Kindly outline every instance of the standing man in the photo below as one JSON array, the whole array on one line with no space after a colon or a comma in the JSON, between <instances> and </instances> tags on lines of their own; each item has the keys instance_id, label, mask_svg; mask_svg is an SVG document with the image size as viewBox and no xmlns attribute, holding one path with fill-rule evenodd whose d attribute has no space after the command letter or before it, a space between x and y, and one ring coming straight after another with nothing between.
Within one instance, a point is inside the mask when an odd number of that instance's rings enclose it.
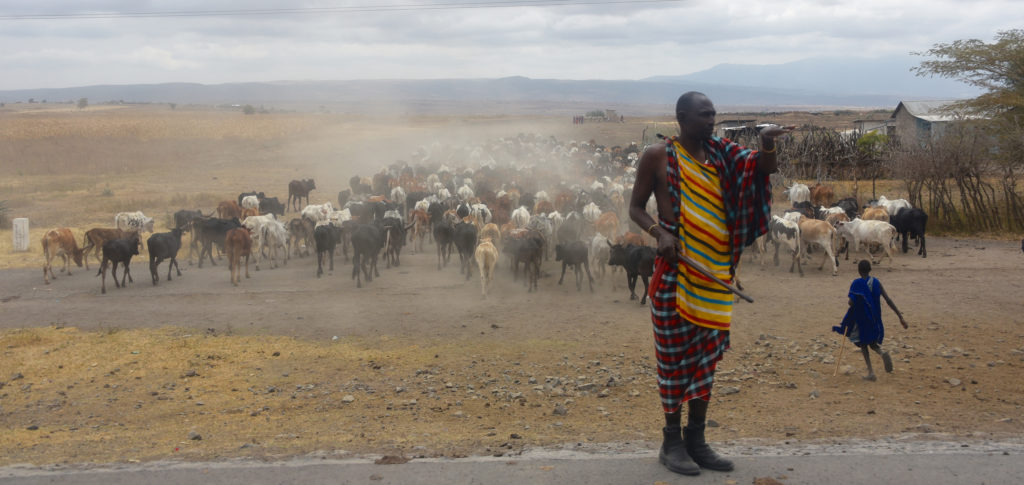
<instances>
[{"instance_id":1,"label":"standing man","mask_svg":"<svg viewBox=\"0 0 1024 485\"><path fill-rule=\"evenodd\" d=\"M761 151L755 151L713 135L716 111L712 103L703 93L687 92L677 100L676 113L680 135L649 147L640 159L629 211L631 219L659 242L650 293L660 394L666 421L658 460L672 472L697 476L702 468L731 472L734 463L717 455L704 440L705 423L716 364L728 348L733 297L731 293L683 263L677 255L686 254L726 282L730 283L743 248L765 232L770 219L771 189L768 175L777 170L775 137L790 132L791 127L772 127L761 130ZM659 220L654 220L644 209L651 194L656 198ZM681 427L681 409L684 402L688 408L686 428Z\"/></svg>"}]
</instances>

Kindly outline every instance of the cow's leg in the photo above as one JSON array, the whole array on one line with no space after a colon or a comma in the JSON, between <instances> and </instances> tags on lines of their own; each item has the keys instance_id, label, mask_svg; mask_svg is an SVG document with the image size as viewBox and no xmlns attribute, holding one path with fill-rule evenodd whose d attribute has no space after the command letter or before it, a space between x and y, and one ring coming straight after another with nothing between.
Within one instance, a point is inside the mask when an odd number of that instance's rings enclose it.
<instances>
[{"instance_id":1,"label":"cow's leg","mask_svg":"<svg viewBox=\"0 0 1024 485\"><path fill-rule=\"evenodd\" d=\"M158 274L158 266L159 262L156 258L151 255L150 258L149 267L151 275L152 285L156 286L159 279ZM168 279L170 275L170 263L169 266Z\"/></svg>"},{"instance_id":2,"label":"cow's leg","mask_svg":"<svg viewBox=\"0 0 1024 485\"><path fill-rule=\"evenodd\" d=\"M329 262L329 271L333 274L334 269L333 258L334 252L333 250L328 252Z\"/></svg>"},{"instance_id":3,"label":"cow's leg","mask_svg":"<svg viewBox=\"0 0 1024 485\"><path fill-rule=\"evenodd\" d=\"M562 262L561 275L559 279L557 284L560 285L563 283L564 276L566 271L567 265L566 261L563 260Z\"/></svg>"},{"instance_id":4,"label":"cow's leg","mask_svg":"<svg viewBox=\"0 0 1024 485\"><path fill-rule=\"evenodd\" d=\"M642 280L644 285L644 292L642 297L639 304L645 304L646 302L649 290L649 280L647 275L641 275Z\"/></svg>"},{"instance_id":5,"label":"cow's leg","mask_svg":"<svg viewBox=\"0 0 1024 485\"><path fill-rule=\"evenodd\" d=\"M637 280L638 274L629 273L627 276L627 282L630 292L630 300L636 300L637 298L635 292L635 288Z\"/></svg>"},{"instance_id":6,"label":"cow's leg","mask_svg":"<svg viewBox=\"0 0 1024 485\"><path fill-rule=\"evenodd\" d=\"M105 294L105 282L106 272L107 268L106 261L102 261L100 268L100 272L102 276L101 281L101 294Z\"/></svg>"},{"instance_id":7,"label":"cow's leg","mask_svg":"<svg viewBox=\"0 0 1024 485\"><path fill-rule=\"evenodd\" d=\"M594 278L591 273L590 268L590 262L585 260L583 264L588 278L589 286L590 291L593 292L593 288Z\"/></svg>"}]
</instances>

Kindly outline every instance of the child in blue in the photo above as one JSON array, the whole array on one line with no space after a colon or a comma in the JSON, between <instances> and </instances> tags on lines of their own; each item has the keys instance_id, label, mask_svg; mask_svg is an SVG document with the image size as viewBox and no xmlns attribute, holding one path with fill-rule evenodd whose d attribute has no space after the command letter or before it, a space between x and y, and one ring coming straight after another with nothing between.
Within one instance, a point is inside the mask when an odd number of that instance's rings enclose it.
<instances>
[{"instance_id":1,"label":"child in blue","mask_svg":"<svg viewBox=\"0 0 1024 485\"><path fill-rule=\"evenodd\" d=\"M881 317L880 297L884 299L889 306L897 315L903 328L909 328L902 314L888 295L878 279L870 276L871 264L866 260L861 260L858 265L859 278L852 281L849 292L849 309L840 326L831 327L834 331L847 336L851 342L861 348L869 372L863 379L871 381L876 380L869 356L869 348L880 354L886 372L892 372L893 368L891 357L887 352L882 351L879 345L884 337L884 328Z\"/></svg>"}]
</instances>

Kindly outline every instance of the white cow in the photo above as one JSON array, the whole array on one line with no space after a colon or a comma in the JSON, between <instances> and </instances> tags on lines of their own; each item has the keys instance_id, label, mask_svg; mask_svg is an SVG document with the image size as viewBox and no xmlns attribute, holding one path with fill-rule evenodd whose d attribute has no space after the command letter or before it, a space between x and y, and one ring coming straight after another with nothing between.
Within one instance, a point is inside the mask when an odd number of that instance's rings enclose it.
<instances>
[{"instance_id":1,"label":"white cow","mask_svg":"<svg viewBox=\"0 0 1024 485\"><path fill-rule=\"evenodd\" d=\"M910 203L905 199L887 199L884 195L879 197L876 205L883 207L889 215L890 217L895 215L900 211L904 209L911 209L912 207Z\"/></svg>"},{"instance_id":2,"label":"white cow","mask_svg":"<svg viewBox=\"0 0 1024 485\"><path fill-rule=\"evenodd\" d=\"M312 204L306 206L301 212L301 216L309 219L315 223L326 222L334 209L330 202L326 202L325 204L316 205Z\"/></svg>"},{"instance_id":3,"label":"white cow","mask_svg":"<svg viewBox=\"0 0 1024 485\"><path fill-rule=\"evenodd\" d=\"M145 216L143 212L139 211L134 212L120 212L115 215L115 227L124 231L135 231L140 233L145 232L154 232L154 219L150 217Z\"/></svg>"},{"instance_id":4,"label":"white cow","mask_svg":"<svg viewBox=\"0 0 1024 485\"><path fill-rule=\"evenodd\" d=\"M811 219L803 217L798 223L800 230L800 235L803 246L802 250L805 256L808 256L808 251L811 245L816 245L824 250L823 260L819 268L820 271L824 266L826 259L832 263L833 269L832 276L838 275L838 266L836 254L836 229L829 223L823 220Z\"/></svg>"},{"instance_id":5,"label":"white cow","mask_svg":"<svg viewBox=\"0 0 1024 485\"><path fill-rule=\"evenodd\" d=\"M286 264L289 258L288 243L290 236L284 224L277 220L272 220L263 226L261 236L263 247L268 248L269 257L271 264L271 268L277 267L277 252L279 248L284 254L284 264Z\"/></svg>"},{"instance_id":6,"label":"white cow","mask_svg":"<svg viewBox=\"0 0 1024 485\"><path fill-rule=\"evenodd\" d=\"M528 209L524 206L520 206L519 208L515 209L512 213L510 217L511 222L516 229L521 229L526 227L530 220L531 216Z\"/></svg>"},{"instance_id":7,"label":"white cow","mask_svg":"<svg viewBox=\"0 0 1024 485\"><path fill-rule=\"evenodd\" d=\"M802 266L800 265L801 247L800 228L797 222L776 216L773 216L769 224L769 236L775 247L774 265L779 265L779 259L778 254L780 246L785 245L792 253L791 273L795 265L801 276L803 276Z\"/></svg>"},{"instance_id":8,"label":"white cow","mask_svg":"<svg viewBox=\"0 0 1024 485\"><path fill-rule=\"evenodd\" d=\"M810 190L805 184L795 183L784 192L792 203L807 202L810 200Z\"/></svg>"},{"instance_id":9,"label":"white cow","mask_svg":"<svg viewBox=\"0 0 1024 485\"><path fill-rule=\"evenodd\" d=\"M595 203L591 202L583 206L583 216L585 220L592 224L596 222L600 217L602 213L601 209Z\"/></svg>"},{"instance_id":10,"label":"white cow","mask_svg":"<svg viewBox=\"0 0 1024 485\"><path fill-rule=\"evenodd\" d=\"M865 220L856 218L848 222L838 222L836 228L839 236L846 240L850 244L845 258L849 260L849 253L858 250L859 246L863 243L865 252L876 265L882 261L875 262L869 251L871 244L878 244L883 248L884 256L889 257L891 265L893 262L894 240L896 236L896 228L885 221Z\"/></svg>"},{"instance_id":11,"label":"white cow","mask_svg":"<svg viewBox=\"0 0 1024 485\"><path fill-rule=\"evenodd\" d=\"M257 209L258 211L259 205L259 198L254 195L250 195L242 198L241 203L241 207L244 209Z\"/></svg>"},{"instance_id":12,"label":"white cow","mask_svg":"<svg viewBox=\"0 0 1024 485\"><path fill-rule=\"evenodd\" d=\"M264 233L264 228L267 224L276 220L274 214L266 214L266 215L246 217L242 224L245 227L249 229L252 243L251 250L252 257L255 261L255 268L258 272L261 258L264 241L263 237Z\"/></svg>"}]
</instances>

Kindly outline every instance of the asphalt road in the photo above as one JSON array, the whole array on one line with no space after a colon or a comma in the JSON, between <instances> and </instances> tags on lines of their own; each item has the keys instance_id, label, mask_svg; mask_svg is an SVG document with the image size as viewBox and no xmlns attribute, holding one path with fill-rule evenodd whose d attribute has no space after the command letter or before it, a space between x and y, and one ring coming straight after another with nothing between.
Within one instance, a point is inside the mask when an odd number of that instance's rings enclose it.
<instances>
[{"instance_id":1,"label":"asphalt road","mask_svg":"<svg viewBox=\"0 0 1024 485\"><path fill-rule=\"evenodd\" d=\"M656 450L625 453L535 452L512 458L421 459L393 465L377 465L372 458L345 460L307 458L283 462L155 463L140 465L127 464L101 468L52 466L44 467L13 466L0 468L0 482L7 484L32 484L53 483L85 485L186 484L318 484L557 484L561 485L678 484L708 485L757 484L874 484L929 485L952 484L1024 484L1024 443L953 443L915 442L903 444L859 442L834 445L786 448L770 447L728 449L736 464L736 471L725 473L707 471L696 477L685 477L673 474L658 464Z\"/></svg>"}]
</instances>

